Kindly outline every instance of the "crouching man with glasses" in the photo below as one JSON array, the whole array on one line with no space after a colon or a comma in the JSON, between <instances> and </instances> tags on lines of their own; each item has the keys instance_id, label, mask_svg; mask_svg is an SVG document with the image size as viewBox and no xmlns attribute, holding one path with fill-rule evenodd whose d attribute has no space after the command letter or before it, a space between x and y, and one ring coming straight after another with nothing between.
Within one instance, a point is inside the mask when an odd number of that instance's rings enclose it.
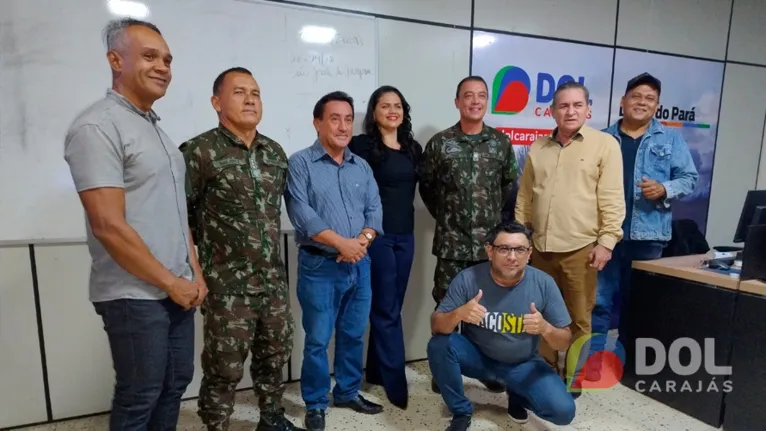
<instances>
[{"instance_id":1,"label":"crouching man with glasses","mask_svg":"<svg viewBox=\"0 0 766 431\"><path fill-rule=\"evenodd\" d=\"M506 386L509 399L508 414L517 424L528 421L528 409L539 417L558 425L570 424L575 415L575 403L559 376L537 352L541 338L558 350L566 350L571 343L570 318L562 296L552 277L537 269L527 266L531 249L530 232L522 225L515 222L503 222L487 234L485 245L489 261L463 270L452 281L445 297L431 318L432 336L427 349L430 370L453 417L447 431L467 430L471 423L472 407L464 393L462 376L483 380L499 381ZM452 333L459 322L465 322L462 333Z\"/></svg>"}]
</instances>

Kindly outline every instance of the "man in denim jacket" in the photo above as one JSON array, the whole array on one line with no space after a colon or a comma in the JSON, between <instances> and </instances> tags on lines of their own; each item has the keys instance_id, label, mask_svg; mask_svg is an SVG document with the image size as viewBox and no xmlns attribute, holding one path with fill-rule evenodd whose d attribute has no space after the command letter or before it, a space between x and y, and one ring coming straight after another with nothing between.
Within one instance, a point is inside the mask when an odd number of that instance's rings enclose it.
<instances>
[{"instance_id":1,"label":"man in denim jacket","mask_svg":"<svg viewBox=\"0 0 766 431\"><path fill-rule=\"evenodd\" d=\"M661 90L661 82L647 72L635 77L628 82L625 94L621 100L623 118L604 130L614 136L620 144L622 150L626 214L623 224L623 240L613 249L612 258L598 276L598 283L596 304L592 313L592 333L606 334L611 326L613 303L617 301L620 312L619 339L624 344L627 305L630 289L630 270L632 261L658 259L671 237L671 204L692 193L697 183L698 173L685 140L678 132L663 125L654 118L658 108ZM600 364L586 368L586 380L596 380L600 379ZM591 352L604 350L604 336L592 339Z\"/></svg>"}]
</instances>

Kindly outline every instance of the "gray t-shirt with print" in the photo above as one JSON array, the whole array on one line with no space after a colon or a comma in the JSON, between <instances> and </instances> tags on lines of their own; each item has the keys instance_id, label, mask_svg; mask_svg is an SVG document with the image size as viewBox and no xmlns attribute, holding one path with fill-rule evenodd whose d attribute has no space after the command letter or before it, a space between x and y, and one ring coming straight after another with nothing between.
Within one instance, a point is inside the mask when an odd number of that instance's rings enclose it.
<instances>
[{"instance_id":1,"label":"gray t-shirt with print","mask_svg":"<svg viewBox=\"0 0 766 431\"><path fill-rule=\"evenodd\" d=\"M437 309L440 312L449 312L469 302L482 290L482 297L479 303L489 311L480 325L464 324L462 333L477 346L484 355L500 362L513 364L531 360L537 353L541 336L525 333L523 326L523 316L530 313L532 302L547 322L556 327L564 327L570 324L571 320L560 291L551 276L535 268L527 266L520 282L512 287L504 287L497 284L491 276L489 261L468 268L459 273L452 281L445 297Z\"/></svg>"}]
</instances>

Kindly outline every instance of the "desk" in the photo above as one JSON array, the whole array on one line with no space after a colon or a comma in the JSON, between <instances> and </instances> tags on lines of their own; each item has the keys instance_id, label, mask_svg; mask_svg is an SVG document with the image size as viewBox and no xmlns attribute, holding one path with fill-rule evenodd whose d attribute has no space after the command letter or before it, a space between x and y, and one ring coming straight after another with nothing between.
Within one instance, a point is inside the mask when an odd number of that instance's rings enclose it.
<instances>
[{"instance_id":1,"label":"desk","mask_svg":"<svg viewBox=\"0 0 766 431\"><path fill-rule=\"evenodd\" d=\"M721 427L724 402L724 383L730 376L715 376L707 373L704 358L699 370L687 376L681 376L671 370L666 354L664 367L657 374L637 376L635 339L640 338L652 338L661 342L667 354L673 341L686 337L693 339L704 349L706 339L714 339L715 347L706 353L714 357L716 366L729 366L732 335L731 324L739 282L736 278L699 268L704 255L693 255L638 262L633 263L630 300L627 318L627 332L625 340L626 361L622 383L629 387L712 426ZM690 349L680 349L678 356L681 365L689 365L691 358ZM646 357L649 365L653 364L657 358L652 350L648 349ZM707 390L712 381L716 382L718 390Z\"/></svg>"},{"instance_id":2,"label":"desk","mask_svg":"<svg viewBox=\"0 0 766 431\"><path fill-rule=\"evenodd\" d=\"M731 361L733 390L725 396L725 415L723 424L726 431L749 431L763 428L763 424L766 423L766 412L763 408L763 400L766 395L766 346L766 284L753 280L741 282L739 286L740 292L736 302L732 338L733 344Z\"/></svg>"}]
</instances>

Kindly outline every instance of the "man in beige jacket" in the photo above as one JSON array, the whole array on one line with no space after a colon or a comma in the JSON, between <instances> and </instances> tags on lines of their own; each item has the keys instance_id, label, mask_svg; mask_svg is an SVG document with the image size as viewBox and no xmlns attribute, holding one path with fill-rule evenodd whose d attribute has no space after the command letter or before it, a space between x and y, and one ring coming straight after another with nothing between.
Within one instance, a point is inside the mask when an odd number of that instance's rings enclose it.
<instances>
[{"instance_id":1,"label":"man in beige jacket","mask_svg":"<svg viewBox=\"0 0 766 431\"><path fill-rule=\"evenodd\" d=\"M612 250L622 237L622 224L625 214L621 152L616 139L610 135L585 125L589 112L589 91L581 84L569 81L556 89L551 110L557 126L551 135L539 138L531 145L521 176L515 211L516 220L533 229L533 247L531 265L551 275L561 290L572 321L573 341L591 333L591 315L595 302L598 273L610 259ZM559 354L543 342L540 347L540 354L553 366L557 368ZM567 370L567 375L571 377L576 370Z\"/></svg>"}]
</instances>

